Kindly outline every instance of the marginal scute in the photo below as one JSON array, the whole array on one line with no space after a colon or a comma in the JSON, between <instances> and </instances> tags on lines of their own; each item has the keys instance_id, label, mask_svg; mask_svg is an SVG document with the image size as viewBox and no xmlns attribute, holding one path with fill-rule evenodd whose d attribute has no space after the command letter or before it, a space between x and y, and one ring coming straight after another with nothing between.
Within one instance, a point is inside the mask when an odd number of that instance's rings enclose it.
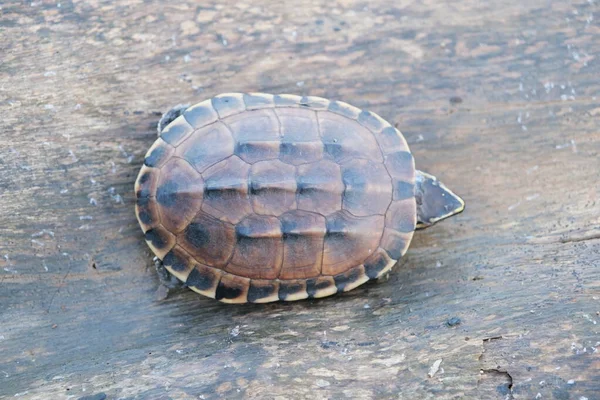
<instances>
[{"instance_id":1,"label":"marginal scute","mask_svg":"<svg viewBox=\"0 0 600 400\"><path fill-rule=\"evenodd\" d=\"M313 278L306 280L306 289L309 298L319 298L329 296L336 293L337 289L333 277L329 276L320 276L322 277Z\"/></svg>"},{"instance_id":2,"label":"marginal scute","mask_svg":"<svg viewBox=\"0 0 600 400\"><path fill-rule=\"evenodd\" d=\"M316 112L308 109L290 108L277 108L275 111L280 122L281 126L281 136L288 142L301 142L320 141L319 131Z\"/></svg>"},{"instance_id":3,"label":"marginal scute","mask_svg":"<svg viewBox=\"0 0 600 400\"><path fill-rule=\"evenodd\" d=\"M317 110L327 110L329 104L329 100L320 97L312 96L305 96L300 99L299 105L302 107L305 107Z\"/></svg>"},{"instance_id":4,"label":"marginal scute","mask_svg":"<svg viewBox=\"0 0 600 400\"><path fill-rule=\"evenodd\" d=\"M213 298L215 298L217 288L221 279L223 272L217 269L201 264L195 264L193 269L190 272L185 282L188 287L194 291L203 295Z\"/></svg>"},{"instance_id":5,"label":"marginal scute","mask_svg":"<svg viewBox=\"0 0 600 400\"><path fill-rule=\"evenodd\" d=\"M280 216L281 226L283 237L284 256L283 257L283 267L278 279L301 279L319 276L321 268L323 249L323 242L326 231L326 223L325 219L322 215L299 210L295 210L284 214Z\"/></svg>"},{"instance_id":6,"label":"marginal scute","mask_svg":"<svg viewBox=\"0 0 600 400\"><path fill-rule=\"evenodd\" d=\"M135 210L137 218L144 233L161 222L159 213L158 208L155 197L142 197L136 200Z\"/></svg>"},{"instance_id":7,"label":"marginal scute","mask_svg":"<svg viewBox=\"0 0 600 400\"><path fill-rule=\"evenodd\" d=\"M220 220L236 224L247 215L252 213L252 209L249 196L248 179L250 169L250 165L246 163L236 156L232 156L207 169L203 174L205 183L204 200L202 206L203 211L216 217Z\"/></svg>"},{"instance_id":8,"label":"marginal scute","mask_svg":"<svg viewBox=\"0 0 600 400\"><path fill-rule=\"evenodd\" d=\"M338 292L346 292L355 288L359 286L369 280L369 279L365 273L365 269L363 265L359 265L343 273L334 276L334 280L336 288Z\"/></svg>"},{"instance_id":9,"label":"marginal scute","mask_svg":"<svg viewBox=\"0 0 600 400\"><path fill-rule=\"evenodd\" d=\"M322 275L335 275L344 272L353 267L362 264L367 257L378 247L380 238L376 233L383 231L384 223L384 217L378 215L367 217L356 217L343 210L332 214L327 217L327 233L325 237L322 271Z\"/></svg>"},{"instance_id":10,"label":"marginal scute","mask_svg":"<svg viewBox=\"0 0 600 400\"><path fill-rule=\"evenodd\" d=\"M304 299L308 298L308 296L306 284L306 280L288 280L286 281L280 281L278 294L279 300L286 301L292 301Z\"/></svg>"},{"instance_id":11,"label":"marginal scute","mask_svg":"<svg viewBox=\"0 0 600 400\"><path fill-rule=\"evenodd\" d=\"M169 271L173 275L183 282L187 280L189 275L194 268L195 263L192 257L179 246L177 245L168 252L162 260L164 265Z\"/></svg>"},{"instance_id":12,"label":"marginal scute","mask_svg":"<svg viewBox=\"0 0 600 400\"><path fill-rule=\"evenodd\" d=\"M281 94L279 95L275 95L274 98L274 102L277 107L291 107L298 106L302 98L303 97L295 95L287 94Z\"/></svg>"},{"instance_id":13,"label":"marginal scute","mask_svg":"<svg viewBox=\"0 0 600 400\"><path fill-rule=\"evenodd\" d=\"M370 279L375 279L379 277L389 270L396 262L396 260L390 258L387 252L381 248L379 248L374 252L365 260L364 265L365 272L366 276Z\"/></svg>"},{"instance_id":14,"label":"marginal scute","mask_svg":"<svg viewBox=\"0 0 600 400\"><path fill-rule=\"evenodd\" d=\"M161 225L158 225L149 230L145 232L145 238L147 243L156 256L163 260L166 255L176 243L176 239L174 235L167 230Z\"/></svg>"},{"instance_id":15,"label":"marginal scute","mask_svg":"<svg viewBox=\"0 0 600 400\"><path fill-rule=\"evenodd\" d=\"M174 151L174 148L163 140L164 139L158 138L154 143L148 151L145 156L144 165L148 167L161 168L171 157Z\"/></svg>"},{"instance_id":16,"label":"marginal scute","mask_svg":"<svg viewBox=\"0 0 600 400\"><path fill-rule=\"evenodd\" d=\"M359 115L357 121L362 125L366 127L371 131L377 134L390 125L388 122L383 119L378 115L372 112L364 110Z\"/></svg>"},{"instance_id":17,"label":"marginal scute","mask_svg":"<svg viewBox=\"0 0 600 400\"><path fill-rule=\"evenodd\" d=\"M204 187L202 176L185 161L178 158L172 158L161 171L156 194L156 198L163 225L170 231L174 233L181 231L200 209L202 203Z\"/></svg>"},{"instance_id":18,"label":"marginal scute","mask_svg":"<svg viewBox=\"0 0 600 400\"><path fill-rule=\"evenodd\" d=\"M322 138L327 154L339 164L358 158L363 158L375 161L382 161L383 159L381 152L373 134L371 131L357 123L341 116L331 113L318 113L319 122Z\"/></svg>"},{"instance_id":19,"label":"marginal scute","mask_svg":"<svg viewBox=\"0 0 600 400\"><path fill-rule=\"evenodd\" d=\"M411 197L406 199L392 202L386 215L385 224L386 227L402 233L409 233L415 230L416 224L416 203L414 198Z\"/></svg>"},{"instance_id":20,"label":"marginal scute","mask_svg":"<svg viewBox=\"0 0 600 400\"><path fill-rule=\"evenodd\" d=\"M334 162L326 160L322 160L315 163L298 166L297 183L297 196L298 209L327 215L341 209L342 207L342 194L344 190L344 186L341 174L340 166Z\"/></svg>"},{"instance_id":21,"label":"marginal scute","mask_svg":"<svg viewBox=\"0 0 600 400\"><path fill-rule=\"evenodd\" d=\"M397 129L392 126L387 126L379 133L374 135L376 139L379 144L381 151L386 155L397 152L409 152L409 148L406 141Z\"/></svg>"},{"instance_id":22,"label":"marginal scute","mask_svg":"<svg viewBox=\"0 0 600 400\"><path fill-rule=\"evenodd\" d=\"M243 94L239 93L225 93L216 96L211 99L213 107L217 112L220 118L222 119L229 116L241 113L245 110L245 102L244 104Z\"/></svg>"},{"instance_id":23,"label":"marginal scute","mask_svg":"<svg viewBox=\"0 0 600 400\"><path fill-rule=\"evenodd\" d=\"M230 131L223 123L218 122L199 129L189 138L178 147L175 154L179 157L183 158L189 162L198 172L202 173L209 167L233 154L235 143Z\"/></svg>"},{"instance_id":24,"label":"marginal scute","mask_svg":"<svg viewBox=\"0 0 600 400\"><path fill-rule=\"evenodd\" d=\"M183 116L186 120L193 128L197 129L205 126L212 123L216 122L219 118L219 116L214 108L213 108L211 100L205 100L186 109Z\"/></svg>"},{"instance_id":25,"label":"marginal scute","mask_svg":"<svg viewBox=\"0 0 600 400\"><path fill-rule=\"evenodd\" d=\"M249 93L243 95L244 102L247 110L254 110L264 108L274 108L274 102L273 95L264 93Z\"/></svg>"},{"instance_id":26,"label":"marginal scute","mask_svg":"<svg viewBox=\"0 0 600 400\"><path fill-rule=\"evenodd\" d=\"M406 151L399 151L385 156L385 165L389 173L393 180L398 180L410 183L414 183L415 181L414 159L411 153Z\"/></svg>"},{"instance_id":27,"label":"marginal scute","mask_svg":"<svg viewBox=\"0 0 600 400\"><path fill-rule=\"evenodd\" d=\"M278 140L263 141L265 140L248 140L237 142L234 150L236 155L248 163L254 163L259 161L275 159L279 157L281 142Z\"/></svg>"},{"instance_id":28,"label":"marginal scute","mask_svg":"<svg viewBox=\"0 0 600 400\"><path fill-rule=\"evenodd\" d=\"M215 299L227 303L247 303L247 298L248 290L250 283L249 279L225 273L222 276L215 293Z\"/></svg>"},{"instance_id":29,"label":"marginal scute","mask_svg":"<svg viewBox=\"0 0 600 400\"><path fill-rule=\"evenodd\" d=\"M414 232L405 233L399 232L389 228L385 228L383 234L381 241L381 247L387 252L391 259L398 260L406 253Z\"/></svg>"},{"instance_id":30,"label":"marginal scute","mask_svg":"<svg viewBox=\"0 0 600 400\"><path fill-rule=\"evenodd\" d=\"M343 208L356 216L384 215L392 199L392 187L390 178L383 164L373 162L369 160L361 159L356 159L347 163L342 166L342 176L345 188L343 196Z\"/></svg>"},{"instance_id":31,"label":"marginal scute","mask_svg":"<svg viewBox=\"0 0 600 400\"><path fill-rule=\"evenodd\" d=\"M278 160L264 161L258 162L252 166L250 174L250 183L251 203L255 213L262 215L271 215L278 216L285 212L296 208L296 188L295 168Z\"/></svg>"},{"instance_id":32,"label":"marginal scute","mask_svg":"<svg viewBox=\"0 0 600 400\"><path fill-rule=\"evenodd\" d=\"M279 123L274 110L270 109L263 109L261 110L248 111L242 114L230 117L225 120L226 124L230 127L233 137L236 142L235 150L237 155L245 161L251 164L263 160L276 159L279 155L279 146L280 142Z\"/></svg>"},{"instance_id":33,"label":"marginal scute","mask_svg":"<svg viewBox=\"0 0 600 400\"><path fill-rule=\"evenodd\" d=\"M394 201L398 200L402 200L414 197L415 193L415 188L414 184L397 180L393 180L393 199Z\"/></svg>"},{"instance_id":34,"label":"marginal scute","mask_svg":"<svg viewBox=\"0 0 600 400\"><path fill-rule=\"evenodd\" d=\"M143 165L140 171L136 180L134 189L136 194L136 198L146 198L155 196L156 186L159 174L159 170L151 168Z\"/></svg>"},{"instance_id":35,"label":"marginal scute","mask_svg":"<svg viewBox=\"0 0 600 400\"><path fill-rule=\"evenodd\" d=\"M200 263L219 268L223 268L227 263L232 254L236 244L236 237L234 225L221 221L216 218L201 211L194 218L181 234L178 235L178 243Z\"/></svg>"},{"instance_id":36,"label":"marginal scute","mask_svg":"<svg viewBox=\"0 0 600 400\"><path fill-rule=\"evenodd\" d=\"M358 119L359 114L362 113L360 109L341 101L331 101L328 110L333 113L341 115L354 120Z\"/></svg>"},{"instance_id":37,"label":"marginal scute","mask_svg":"<svg viewBox=\"0 0 600 400\"><path fill-rule=\"evenodd\" d=\"M251 279L248 291L248 302L253 303L264 303L271 302L279 300L278 291L279 293L279 281L267 280L261 280Z\"/></svg>"},{"instance_id":38,"label":"marginal scute","mask_svg":"<svg viewBox=\"0 0 600 400\"><path fill-rule=\"evenodd\" d=\"M194 128L187 122L183 116L180 116L167 125L160 134L160 138L171 145L176 147L180 144L186 139L194 132Z\"/></svg>"},{"instance_id":39,"label":"marginal scute","mask_svg":"<svg viewBox=\"0 0 600 400\"><path fill-rule=\"evenodd\" d=\"M225 270L232 274L260 279L276 279L279 275L282 266L283 258L283 245L281 227L279 220L275 217L270 216L250 215L240 222L236 227L237 244L234 253Z\"/></svg>"}]
</instances>

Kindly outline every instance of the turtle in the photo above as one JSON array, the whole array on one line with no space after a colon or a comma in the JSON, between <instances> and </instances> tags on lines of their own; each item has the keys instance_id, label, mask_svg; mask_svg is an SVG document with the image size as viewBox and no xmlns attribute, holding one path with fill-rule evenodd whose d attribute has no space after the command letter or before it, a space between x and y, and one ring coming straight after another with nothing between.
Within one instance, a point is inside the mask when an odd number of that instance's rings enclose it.
<instances>
[{"instance_id":1,"label":"turtle","mask_svg":"<svg viewBox=\"0 0 600 400\"><path fill-rule=\"evenodd\" d=\"M357 108L346 103L313 96L257 93L224 93L194 105L178 105L164 115L158 123L159 136L147 152L135 184L136 214L147 243L162 265L164 277L174 277L195 292L226 303L261 303L323 297L351 290L368 281L384 277L406 252L415 231L463 211L465 202L432 175L415 169L414 158L401 132L377 114Z\"/></svg>"}]
</instances>

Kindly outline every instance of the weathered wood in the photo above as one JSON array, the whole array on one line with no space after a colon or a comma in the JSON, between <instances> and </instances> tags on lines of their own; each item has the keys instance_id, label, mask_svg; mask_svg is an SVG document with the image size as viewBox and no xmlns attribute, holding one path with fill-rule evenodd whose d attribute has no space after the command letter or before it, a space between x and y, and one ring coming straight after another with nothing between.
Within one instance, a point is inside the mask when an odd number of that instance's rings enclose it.
<instances>
[{"instance_id":1,"label":"weathered wood","mask_svg":"<svg viewBox=\"0 0 600 400\"><path fill-rule=\"evenodd\" d=\"M599 6L596 1L386 1L214 2L130 2L2 2L0 13L0 274L0 398L125 398L401 398L596 399L600 392L600 192L599 55L600 49ZM416 234L405 263L395 268L387 282L366 285L344 295L290 304L230 306L182 290L161 301L150 255L133 213L133 183L146 150L156 137L155 125L161 112L177 103L198 101L224 91L259 91L320 95L373 110L398 125L408 139L419 168L436 175L467 201L465 213Z\"/></svg>"}]
</instances>

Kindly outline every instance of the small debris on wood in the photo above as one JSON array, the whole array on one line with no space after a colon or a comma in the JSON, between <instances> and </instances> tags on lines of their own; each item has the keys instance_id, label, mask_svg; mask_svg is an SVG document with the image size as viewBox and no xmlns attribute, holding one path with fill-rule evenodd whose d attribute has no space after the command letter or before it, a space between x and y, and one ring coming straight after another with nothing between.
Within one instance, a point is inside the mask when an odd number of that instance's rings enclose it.
<instances>
[{"instance_id":1,"label":"small debris on wood","mask_svg":"<svg viewBox=\"0 0 600 400\"><path fill-rule=\"evenodd\" d=\"M428 373L428 376L431 378L439 371L440 367L441 364L443 360L441 359L439 359L435 361L431 367Z\"/></svg>"},{"instance_id":2,"label":"small debris on wood","mask_svg":"<svg viewBox=\"0 0 600 400\"><path fill-rule=\"evenodd\" d=\"M321 388L324 388L330 386L330 382L327 381L322 379L320 379L316 381L316 385Z\"/></svg>"},{"instance_id":3,"label":"small debris on wood","mask_svg":"<svg viewBox=\"0 0 600 400\"><path fill-rule=\"evenodd\" d=\"M232 329L231 328L230 335L232 337L236 337L238 336L240 332L240 327L238 326L240 325L236 326Z\"/></svg>"}]
</instances>

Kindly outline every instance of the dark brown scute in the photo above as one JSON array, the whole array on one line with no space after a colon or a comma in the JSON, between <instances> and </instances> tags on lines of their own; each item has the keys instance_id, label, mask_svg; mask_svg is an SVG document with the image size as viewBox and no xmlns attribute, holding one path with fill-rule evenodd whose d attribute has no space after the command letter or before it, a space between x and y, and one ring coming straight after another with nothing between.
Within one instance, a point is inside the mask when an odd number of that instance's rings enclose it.
<instances>
[{"instance_id":1,"label":"dark brown scute","mask_svg":"<svg viewBox=\"0 0 600 400\"><path fill-rule=\"evenodd\" d=\"M240 296L243 291L243 287L236 285L229 285L225 282L221 281L218 285L215 295L215 299L219 300L226 299L234 299Z\"/></svg>"},{"instance_id":2,"label":"dark brown scute","mask_svg":"<svg viewBox=\"0 0 600 400\"><path fill-rule=\"evenodd\" d=\"M404 151L399 151L386 156L385 164L388 171L393 180L399 180L407 182L414 182L414 174L415 174L413 157L411 153Z\"/></svg>"},{"instance_id":3,"label":"dark brown scute","mask_svg":"<svg viewBox=\"0 0 600 400\"><path fill-rule=\"evenodd\" d=\"M171 156L173 152L173 147L168 144L161 139L158 139L152 147L149 152L144 161L144 165L154 168L158 168L162 167L165 163Z\"/></svg>"},{"instance_id":4,"label":"dark brown scute","mask_svg":"<svg viewBox=\"0 0 600 400\"><path fill-rule=\"evenodd\" d=\"M362 159L358 159L347 163L342 166L342 178L345 186L345 190L343 196L343 207L355 216L384 215L392 199L392 187L390 178L385 168L382 164Z\"/></svg>"},{"instance_id":5,"label":"dark brown scute","mask_svg":"<svg viewBox=\"0 0 600 400\"><path fill-rule=\"evenodd\" d=\"M363 110L358 117L358 122L372 131L378 133L386 127L387 123L375 114L374 114L369 111Z\"/></svg>"},{"instance_id":6,"label":"dark brown scute","mask_svg":"<svg viewBox=\"0 0 600 400\"><path fill-rule=\"evenodd\" d=\"M195 170L184 160L177 158L172 158L163 168L158 183L158 187L156 193L156 199L158 203L162 221L164 226L169 230L174 233L181 231L196 214L200 209L202 204L204 189L204 183L201 175Z\"/></svg>"},{"instance_id":7,"label":"dark brown scute","mask_svg":"<svg viewBox=\"0 0 600 400\"><path fill-rule=\"evenodd\" d=\"M322 272L323 275L336 275L362 263L370 254L369 250L373 251L379 244L380 237L373 234L383 230L384 220L384 216L357 217L353 216L346 211L339 211L327 217L327 233L325 237Z\"/></svg>"},{"instance_id":8,"label":"dark brown scute","mask_svg":"<svg viewBox=\"0 0 600 400\"><path fill-rule=\"evenodd\" d=\"M232 155L234 150L234 140L229 130L224 124L217 122L217 123L207 126L198 130L188 139L183 142L176 150L176 155L183 158L189 162L198 172L202 173L210 166Z\"/></svg>"},{"instance_id":9,"label":"dark brown scute","mask_svg":"<svg viewBox=\"0 0 600 400\"><path fill-rule=\"evenodd\" d=\"M270 108L274 106L273 97L272 95L259 93L253 94L255 93L243 94L243 99L247 110L254 110L264 108Z\"/></svg>"},{"instance_id":10,"label":"dark brown scute","mask_svg":"<svg viewBox=\"0 0 600 400\"><path fill-rule=\"evenodd\" d=\"M252 163L259 161L275 159L279 157L281 144L279 140L272 140L270 141L237 141L235 147L234 154L247 162Z\"/></svg>"},{"instance_id":11,"label":"dark brown scute","mask_svg":"<svg viewBox=\"0 0 600 400\"><path fill-rule=\"evenodd\" d=\"M280 279L299 279L319 276L321 271L322 257L324 238L326 231L326 221L323 215L297 210L283 214L280 218L282 228L284 252L283 263L283 267L279 276Z\"/></svg>"},{"instance_id":12,"label":"dark brown scute","mask_svg":"<svg viewBox=\"0 0 600 400\"><path fill-rule=\"evenodd\" d=\"M163 140L173 146L177 146L195 130L183 117L178 117L165 128L162 132L160 136Z\"/></svg>"},{"instance_id":13,"label":"dark brown scute","mask_svg":"<svg viewBox=\"0 0 600 400\"><path fill-rule=\"evenodd\" d=\"M158 249L164 249L169 243L169 236L167 235L165 230L158 227L156 227L149 230L145 233L145 239L151 243L154 248Z\"/></svg>"},{"instance_id":14,"label":"dark brown scute","mask_svg":"<svg viewBox=\"0 0 600 400\"><path fill-rule=\"evenodd\" d=\"M404 139L400 136L398 131L392 126L387 126L389 127L384 128L380 133L375 135L375 137L379 144L381 149L384 154L388 154L397 152L401 151L406 152L408 151L408 147Z\"/></svg>"},{"instance_id":15,"label":"dark brown scute","mask_svg":"<svg viewBox=\"0 0 600 400\"><path fill-rule=\"evenodd\" d=\"M321 110L325 110L328 108L329 102L329 101L323 98L318 97L314 96L303 96L300 100L299 104L301 107L305 107L313 109Z\"/></svg>"},{"instance_id":16,"label":"dark brown scute","mask_svg":"<svg viewBox=\"0 0 600 400\"><path fill-rule=\"evenodd\" d=\"M214 165L206 170L203 175L205 180L205 185L204 198L202 208L203 211L225 221L235 224L239 222L244 216L252 212L248 189L248 180L250 169L250 165L246 163L236 156L232 156Z\"/></svg>"},{"instance_id":17,"label":"dark brown scute","mask_svg":"<svg viewBox=\"0 0 600 400\"><path fill-rule=\"evenodd\" d=\"M341 115L351 119L357 119L360 113L360 109L354 107L342 102L335 101L331 101L328 108L332 112Z\"/></svg>"},{"instance_id":18,"label":"dark brown scute","mask_svg":"<svg viewBox=\"0 0 600 400\"><path fill-rule=\"evenodd\" d=\"M388 228L385 228L381 241L381 247L388 253L391 258L395 260L399 260L405 252L408 245L412 237L412 233L404 233L398 232Z\"/></svg>"},{"instance_id":19,"label":"dark brown scute","mask_svg":"<svg viewBox=\"0 0 600 400\"><path fill-rule=\"evenodd\" d=\"M154 196L154 192L156 189L156 183L158 176L158 170L153 170L148 168L142 170L137 180L137 184L136 197L139 199Z\"/></svg>"},{"instance_id":20,"label":"dark brown scute","mask_svg":"<svg viewBox=\"0 0 600 400\"><path fill-rule=\"evenodd\" d=\"M276 112L281 128L281 135L284 141L291 142L300 142L321 141L319 134L319 130L316 113L313 111L305 110L301 110L294 108L278 108Z\"/></svg>"},{"instance_id":21,"label":"dark brown scute","mask_svg":"<svg viewBox=\"0 0 600 400\"><path fill-rule=\"evenodd\" d=\"M411 197L407 199L392 202L386 215L385 224L386 227L402 233L409 233L414 231L416 226L416 206L414 197Z\"/></svg>"},{"instance_id":22,"label":"dark brown scute","mask_svg":"<svg viewBox=\"0 0 600 400\"><path fill-rule=\"evenodd\" d=\"M319 113L318 116L322 139L325 146L325 150L333 160L340 164L358 158L363 158L375 161L382 161L382 155L377 142L372 132L366 128L355 122L349 120L342 116L330 113Z\"/></svg>"},{"instance_id":23,"label":"dark brown scute","mask_svg":"<svg viewBox=\"0 0 600 400\"><path fill-rule=\"evenodd\" d=\"M136 206L136 212L139 222L145 227L149 227L154 226L160 223L160 220L158 212L155 198L145 197L138 199Z\"/></svg>"},{"instance_id":24,"label":"dark brown scute","mask_svg":"<svg viewBox=\"0 0 600 400\"><path fill-rule=\"evenodd\" d=\"M249 279L239 277L229 274L223 274L216 289L215 295L215 299L227 302L231 302L242 303L247 302L247 294L249 286Z\"/></svg>"},{"instance_id":25,"label":"dark brown scute","mask_svg":"<svg viewBox=\"0 0 600 400\"><path fill-rule=\"evenodd\" d=\"M297 195L298 209L319 213L327 215L341 209L342 205L342 195L344 188L342 180L340 166L331 161L323 160L312 164L302 165L298 167L298 182Z\"/></svg>"},{"instance_id":26,"label":"dark brown scute","mask_svg":"<svg viewBox=\"0 0 600 400\"><path fill-rule=\"evenodd\" d=\"M226 271L234 275L263 279L276 279L279 275L282 265L283 259L283 245L280 221L275 217L270 216L250 215L241 221L236 227L237 244L233 256L226 268Z\"/></svg>"},{"instance_id":27,"label":"dark brown scute","mask_svg":"<svg viewBox=\"0 0 600 400\"><path fill-rule=\"evenodd\" d=\"M306 289L306 281L281 281L279 285L279 289L278 293L279 299L283 301L288 300L292 298L307 298Z\"/></svg>"},{"instance_id":28,"label":"dark brown scute","mask_svg":"<svg viewBox=\"0 0 600 400\"><path fill-rule=\"evenodd\" d=\"M415 188L414 184L402 181L397 180L393 180L393 199L394 201L407 199L415 196Z\"/></svg>"},{"instance_id":29,"label":"dark brown scute","mask_svg":"<svg viewBox=\"0 0 600 400\"><path fill-rule=\"evenodd\" d=\"M233 137L238 144L236 148L237 155L245 161L251 164L262 160L278 158L280 138L279 129L279 122L273 109L261 109L263 110L248 111L242 114L231 117L225 121L231 130Z\"/></svg>"},{"instance_id":30,"label":"dark brown scute","mask_svg":"<svg viewBox=\"0 0 600 400\"><path fill-rule=\"evenodd\" d=\"M213 272L208 268L203 268L201 272L197 267L192 269L186 281L186 285L190 287L194 287L199 290L208 290L215 286L219 277L218 275Z\"/></svg>"},{"instance_id":31,"label":"dark brown scute","mask_svg":"<svg viewBox=\"0 0 600 400\"><path fill-rule=\"evenodd\" d=\"M176 246L170 250L162 260L164 265L169 268L176 272L183 272L187 269L189 264L189 260L186 254L185 254Z\"/></svg>"},{"instance_id":32,"label":"dark brown scute","mask_svg":"<svg viewBox=\"0 0 600 400\"><path fill-rule=\"evenodd\" d=\"M320 297L322 296L318 296L319 292L325 291L326 289L331 288L334 284L332 279L327 277L320 277L316 278L306 279L306 290L309 298L314 298L315 296Z\"/></svg>"},{"instance_id":33,"label":"dark brown scute","mask_svg":"<svg viewBox=\"0 0 600 400\"><path fill-rule=\"evenodd\" d=\"M148 244L157 256L162 259L175 244L176 240L174 235L167 230L161 225L158 225L145 232L145 238Z\"/></svg>"},{"instance_id":34,"label":"dark brown scute","mask_svg":"<svg viewBox=\"0 0 600 400\"><path fill-rule=\"evenodd\" d=\"M324 148L322 141L302 142L290 142L286 137L280 144L279 154L280 153L279 157L283 162L295 165L313 163L323 158Z\"/></svg>"},{"instance_id":35,"label":"dark brown scute","mask_svg":"<svg viewBox=\"0 0 600 400\"><path fill-rule=\"evenodd\" d=\"M358 281L361 276L361 271L357 268L353 268L348 271L334 276L334 281L338 292L342 292L348 286L353 284Z\"/></svg>"},{"instance_id":36,"label":"dark brown scute","mask_svg":"<svg viewBox=\"0 0 600 400\"><path fill-rule=\"evenodd\" d=\"M264 281L250 280L250 286L248 290L248 302L259 302L263 299L276 295L278 290L278 286L276 281Z\"/></svg>"},{"instance_id":37,"label":"dark brown scute","mask_svg":"<svg viewBox=\"0 0 600 400\"><path fill-rule=\"evenodd\" d=\"M296 208L296 180L295 176L296 172L295 167L284 163L278 160L271 161L262 161L252 165L250 176L250 184L251 202L255 213L263 215L271 215L278 216L285 212Z\"/></svg>"},{"instance_id":38,"label":"dark brown scute","mask_svg":"<svg viewBox=\"0 0 600 400\"><path fill-rule=\"evenodd\" d=\"M365 260L364 264L365 272L369 279L376 279L387 266L390 262L389 256L382 249L378 249L378 250L374 252Z\"/></svg>"},{"instance_id":39,"label":"dark brown scute","mask_svg":"<svg viewBox=\"0 0 600 400\"><path fill-rule=\"evenodd\" d=\"M233 225L222 221L201 211L194 218L181 234L178 237L178 243L199 262L208 265L218 267L223 267L230 258L236 243L235 229Z\"/></svg>"},{"instance_id":40,"label":"dark brown scute","mask_svg":"<svg viewBox=\"0 0 600 400\"><path fill-rule=\"evenodd\" d=\"M243 99L243 95L236 93L232 93L230 94L225 94L217 96L212 98L212 104L214 108L217 112L219 114L220 118L224 118L228 116L243 112L245 109L245 105Z\"/></svg>"},{"instance_id":41,"label":"dark brown scute","mask_svg":"<svg viewBox=\"0 0 600 400\"><path fill-rule=\"evenodd\" d=\"M200 103L187 108L183 115L183 116L190 125L195 128L200 128L209 124L213 123L217 121L219 117L216 111L212 106L211 101L207 100Z\"/></svg>"}]
</instances>

